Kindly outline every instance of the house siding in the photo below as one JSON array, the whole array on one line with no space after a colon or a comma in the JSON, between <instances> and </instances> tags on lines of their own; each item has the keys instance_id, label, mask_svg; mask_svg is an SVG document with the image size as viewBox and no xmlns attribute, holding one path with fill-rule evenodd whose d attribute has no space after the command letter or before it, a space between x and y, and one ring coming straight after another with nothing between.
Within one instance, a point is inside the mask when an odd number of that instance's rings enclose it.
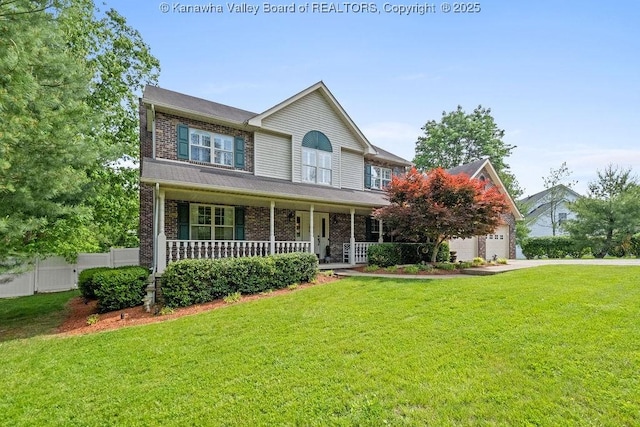
<instances>
[{"instance_id":1,"label":"house siding","mask_svg":"<svg viewBox=\"0 0 640 427\"><path fill-rule=\"evenodd\" d=\"M291 138L277 136L260 132L255 132L255 175L260 176L282 179L291 181L292 177L291 173L292 165Z\"/></svg>"},{"instance_id":2,"label":"house siding","mask_svg":"<svg viewBox=\"0 0 640 427\"><path fill-rule=\"evenodd\" d=\"M146 157L151 158L153 154L152 143L153 139L152 132L147 130L147 108L140 100L139 107L139 115L140 119L139 121L140 153L140 159Z\"/></svg>"},{"instance_id":3,"label":"house siding","mask_svg":"<svg viewBox=\"0 0 640 427\"><path fill-rule=\"evenodd\" d=\"M174 160L178 160L177 155L177 124L184 124L192 128L225 135L244 138L245 142L245 164L244 171L254 172L254 142L253 133L244 130L218 124L209 123L164 113L160 112L156 112L156 158ZM226 169L235 169L232 167L224 166L206 163L182 160L187 162Z\"/></svg>"},{"instance_id":4,"label":"house siding","mask_svg":"<svg viewBox=\"0 0 640 427\"><path fill-rule=\"evenodd\" d=\"M340 187L341 181L341 152L343 147L356 151L363 152L363 147L347 125L332 108L325 98L317 92L313 92L265 118L262 122L263 127L292 135L293 141L293 163L292 180L299 183L301 179L301 141L305 134L312 130L317 130L325 134L331 142L333 151L332 162L332 186Z\"/></svg>"},{"instance_id":5,"label":"house siding","mask_svg":"<svg viewBox=\"0 0 640 427\"><path fill-rule=\"evenodd\" d=\"M347 151L343 149L341 155L341 187L358 190L363 190L364 186L364 159L362 154Z\"/></svg>"}]
</instances>

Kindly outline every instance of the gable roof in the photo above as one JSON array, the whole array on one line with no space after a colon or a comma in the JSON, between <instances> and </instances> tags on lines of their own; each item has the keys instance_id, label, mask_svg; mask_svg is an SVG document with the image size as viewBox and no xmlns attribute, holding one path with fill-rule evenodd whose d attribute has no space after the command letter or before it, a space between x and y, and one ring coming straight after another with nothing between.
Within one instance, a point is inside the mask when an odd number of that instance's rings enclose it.
<instances>
[{"instance_id":1,"label":"gable roof","mask_svg":"<svg viewBox=\"0 0 640 427\"><path fill-rule=\"evenodd\" d=\"M486 159L478 159L478 160L465 164L450 168L446 170L449 174L453 175L457 175L463 173L467 175L472 178L475 178L477 174L481 171L484 166L490 160Z\"/></svg>"},{"instance_id":2,"label":"gable roof","mask_svg":"<svg viewBox=\"0 0 640 427\"><path fill-rule=\"evenodd\" d=\"M260 127L263 119L315 91L319 92L353 132L365 148L365 154L394 163L411 166L411 162L372 144L368 140L322 81L315 84L261 113L257 113L229 106L197 97L150 85L145 86L142 98L143 103L175 113L185 113L237 125L243 125L248 124Z\"/></svg>"},{"instance_id":3,"label":"gable roof","mask_svg":"<svg viewBox=\"0 0 640 427\"><path fill-rule=\"evenodd\" d=\"M147 104L151 104L157 107L163 107L172 110L176 110L237 124L242 124L258 114L256 113L214 102L200 98L157 87L157 86L148 85L144 88L142 102Z\"/></svg>"},{"instance_id":4,"label":"gable roof","mask_svg":"<svg viewBox=\"0 0 640 427\"><path fill-rule=\"evenodd\" d=\"M453 175L457 175L463 173L467 175L471 178L477 178L482 170L486 169L492 182L501 189L501 193L505 195L511 211L516 219L522 219L523 215L519 211L515 203L507 191L503 183L488 158L484 158L462 165L447 169L446 171Z\"/></svg>"},{"instance_id":5,"label":"gable roof","mask_svg":"<svg viewBox=\"0 0 640 427\"><path fill-rule=\"evenodd\" d=\"M248 123L253 126L262 127L262 121L266 118L292 104L313 92L319 92L328 102L331 107L353 132L365 149L365 154L377 154L377 151L360 130L326 86L323 81L319 82L290 97L289 98L261 113L249 119Z\"/></svg>"},{"instance_id":6,"label":"gable roof","mask_svg":"<svg viewBox=\"0 0 640 427\"><path fill-rule=\"evenodd\" d=\"M539 201L543 199L552 191L557 188L561 188L565 193L565 194L569 194L577 198L582 197L581 195L570 188L563 184L559 184L555 186L544 190L540 192L527 197L520 200L520 202L526 203L531 205L532 207L537 205Z\"/></svg>"},{"instance_id":7,"label":"gable roof","mask_svg":"<svg viewBox=\"0 0 640 427\"><path fill-rule=\"evenodd\" d=\"M373 145L374 148L378 153L372 157L376 158L389 161L391 162L402 164L406 166L411 166L414 164L407 160L385 150L377 146Z\"/></svg>"}]
</instances>

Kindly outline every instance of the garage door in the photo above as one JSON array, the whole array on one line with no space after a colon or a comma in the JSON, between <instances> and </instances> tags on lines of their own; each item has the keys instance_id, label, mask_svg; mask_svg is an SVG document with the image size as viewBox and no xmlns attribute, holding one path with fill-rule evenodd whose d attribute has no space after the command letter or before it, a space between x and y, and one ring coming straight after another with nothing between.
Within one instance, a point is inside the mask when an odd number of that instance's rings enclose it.
<instances>
[{"instance_id":1,"label":"garage door","mask_svg":"<svg viewBox=\"0 0 640 427\"><path fill-rule=\"evenodd\" d=\"M477 256L477 237L473 237L465 239L458 238L450 240L449 244L451 251L456 251L457 255L457 260L462 261L470 261Z\"/></svg>"},{"instance_id":2,"label":"garage door","mask_svg":"<svg viewBox=\"0 0 640 427\"><path fill-rule=\"evenodd\" d=\"M499 258L509 258L509 225L504 225L498 227L494 233L487 235L486 246L486 256L489 260L496 256Z\"/></svg>"}]
</instances>

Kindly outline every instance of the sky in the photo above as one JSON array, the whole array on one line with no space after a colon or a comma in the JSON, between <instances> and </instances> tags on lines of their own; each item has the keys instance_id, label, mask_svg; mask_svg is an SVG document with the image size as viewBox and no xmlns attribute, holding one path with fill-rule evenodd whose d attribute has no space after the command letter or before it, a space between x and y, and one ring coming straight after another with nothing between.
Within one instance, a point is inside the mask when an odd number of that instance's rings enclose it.
<instances>
[{"instance_id":1,"label":"sky","mask_svg":"<svg viewBox=\"0 0 640 427\"><path fill-rule=\"evenodd\" d=\"M460 105L469 113L479 105L489 109L498 126L505 131L504 142L516 147L506 160L527 196L543 190L543 178L566 162L578 192L586 194L587 184L597 178L596 172L610 164L632 169L636 175L640 174L640 8L636 0L603 1L517 1L368 3L288 1L284 2L160 1L105 0L102 9L114 8L127 19L128 24L138 30L161 64L160 87L259 113L319 81L323 81L370 142L409 160L414 159L416 142L427 120L437 120ZM197 11L197 5L209 11Z\"/></svg>"}]
</instances>

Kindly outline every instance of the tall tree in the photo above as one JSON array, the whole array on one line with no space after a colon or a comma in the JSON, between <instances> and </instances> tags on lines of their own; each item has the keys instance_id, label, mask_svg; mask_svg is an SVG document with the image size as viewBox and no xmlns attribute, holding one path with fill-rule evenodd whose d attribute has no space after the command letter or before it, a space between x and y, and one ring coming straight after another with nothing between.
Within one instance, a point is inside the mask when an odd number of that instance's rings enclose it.
<instances>
[{"instance_id":1,"label":"tall tree","mask_svg":"<svg viewBox=\"0 0 640 427\"><path fill-rule=\"evenodd\" d=\"M0 263L19 262L34 255L60 254L71 257L79 251L89 251L107 247L112 243L128 245L136 244L129 231L137 229L137 174L114 166L121 159L137 160L138 154L138 137L137 94L145 83L156 83L159 66L138 32L129 27L123 17L113 10L101 13L90 0L0 0L0 141ZM104 214L107 204L112 212Z\"/></svg>"},{"instance_id":2,"label":"tall tree","mask_svg":"<svg viewBox=\"0 0 640 427\"><path fill-rule=\"evenodd\" d=\"M598 179L588 184L588 196L579 199L569 205L570 209L576 214L576 218L567 222L566 228L574 239L582 243L583 247L590 247L595 257L601 258L610 253L616 245L620 245L626 238L640 231L640 188L635 177L631 176L631 169L622 169L616 166L608 165L605 170L597 172Z\"/></svg>"},{"instance_id":3,"label":"tall tree","mask_svg":"<svg viewBox=\"0 0 640 427\"><path fill-rule=\"evenodd\" d=\"M83 227L68 227L69 223L78 225L89 212L82 205L83 193L88 183L86 169L96 162L103 152L102 143L92 137L95 129L100 127L100 118L89 104L89 90L92 74L82 59L75 56L68 47L64 32L52 15L45 10L46 2L18 0L0 2L0 110L3 116L0 125L0 261L19 262L32 255L43 252L64 253L69 240L81 243L78 249L95 249L94 242L86 238ZM55 237L64 228L69 234L65 243Z\"/></svg>"},{"instance_id":4,"label":"tall tree","mask_svg":"<svg viewBox=\"0 0 640 427\"><path fill-rule=\"evenodd\" d=\"M570 189L574 187L577 181L569 179L572 173L564 161L558 169L551 168L548 176L542 178L543 182L544 188L548 190L545 199L548 204L549 208L546 214L552 229L552 234L554 237L559 230L561 225L559 214L559 209L563 204L567 202L567 195Z\"/></svg>"},{"instance_id":5,"label":"tall tree","mask_svg":"<svg viewBox=\"0 0 640 427\"><path fill-rule=\"evenodd\" d=\"M430 120L422 128L424 135L419 137L416 143L416 154L413 162L420 171L427 171L439 167L447 169L477 160L488 157L496 170L512 198L516 199L523 193L518 183L505 160L516 146L506 144L503 140L505 132L499 128L491 114L491 109L479 105L471 114L467 114L459 105L455 111L443 113L440 121Z\"/></svg>"},{"instance_id":6,"label":"tall tree","mask_svg":"<svg viewBox=\"0 0 640 427\"><path fill-rule=\"evenodd\" d=\"M440 168L431 171L427 176L413 168L410 172L401 177L394 176L385 191L390 204L375 211L373 216L388 223L392 234L404 240L415 242L432 242L435 246L431 262L435 262L439 247L443 241L458 237L465 238L493 232L500 223L502 214L508 212L508 205L504 195L499 192L495 186L487 187L483 181L469 178L466 174L452 175Z\"/></svg>"},{"instance_id":7,"label":"tall tree","mask_svg":"<svg viewBox=\"0 0 640 427\"><path fill-rule=\"evenodd\" d=\"M156 84L160 66L138 31L128 25L125 19L114 8L103 12L95 6L93 0L74 0L59 7L57 17L66 30L69 47L80 57L84 58L93 76L90 86L89 104L95 110L101 112L103 126L96 130L95 137L107 147L106 157L100 160L89 173L92 184L85 203L93 212L91 227L101 250L107 250L112 246L134 247L138 245L137 233L139 212L137 167L139 159L139 134L138 97L145 84Z\"/></svg>"}]
</instances>

